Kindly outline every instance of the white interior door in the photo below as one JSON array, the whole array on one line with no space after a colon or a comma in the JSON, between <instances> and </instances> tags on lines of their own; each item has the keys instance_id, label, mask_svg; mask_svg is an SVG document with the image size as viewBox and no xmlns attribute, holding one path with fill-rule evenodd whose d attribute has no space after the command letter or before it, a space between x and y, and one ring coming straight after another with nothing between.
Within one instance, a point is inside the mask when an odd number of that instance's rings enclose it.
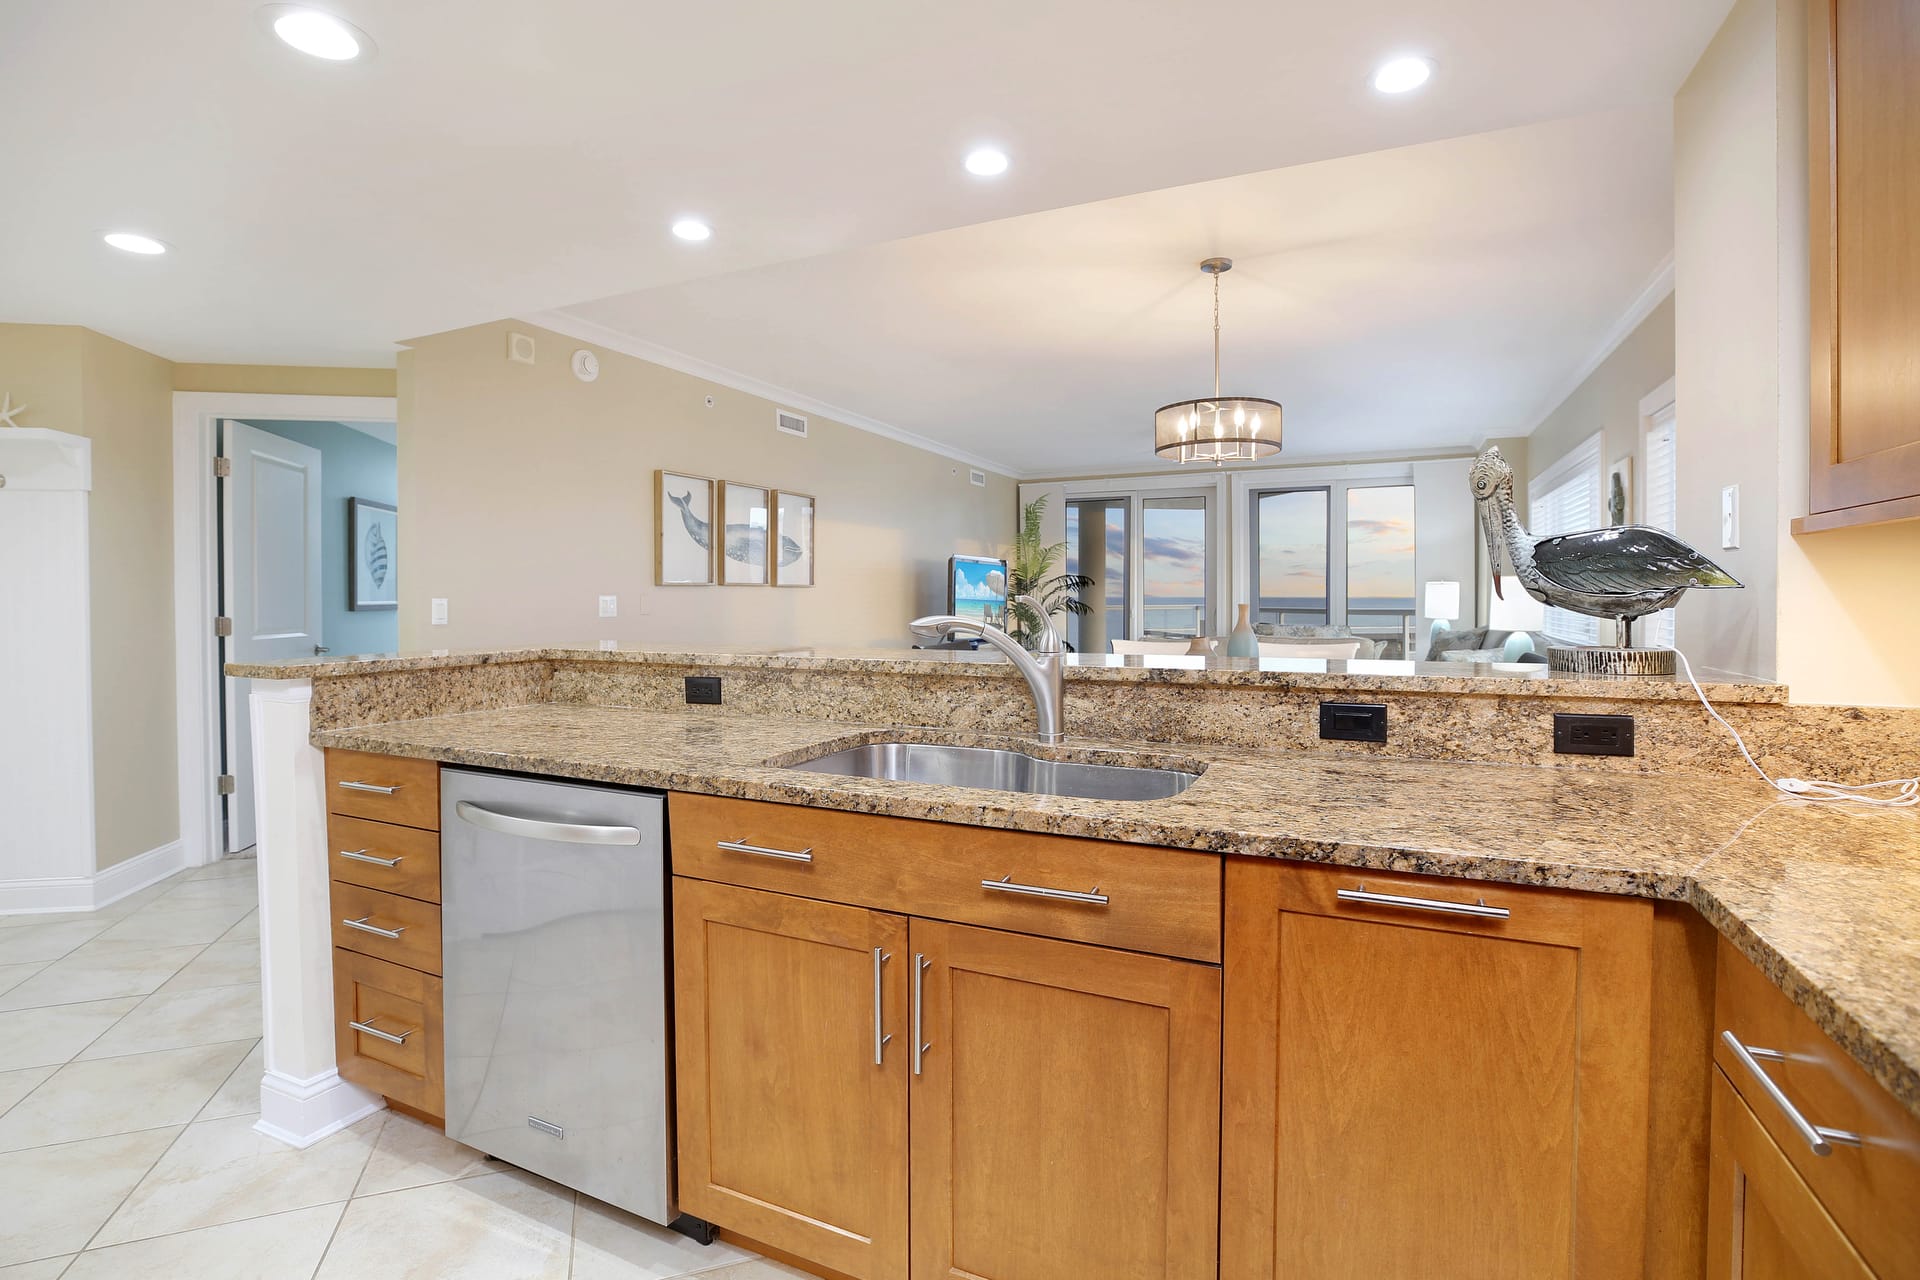
<instances>
[{"instance_id":1,"label":"white interior door","mask_svg":"<svg viewBox=\"0 0 1920 1280\"><path fill-rule=\"evenodd\" d=\"M231 420L224 422L222 454L232 465L222 489L223 599L234 628L224 647L228 661L263 662L312 657L323 644L321 455L319 451ZM255 842L248 680L225 677L226 772L234 776L237 786L227 802L227 853L245 849Z\"/></svg>"}]
</instances>

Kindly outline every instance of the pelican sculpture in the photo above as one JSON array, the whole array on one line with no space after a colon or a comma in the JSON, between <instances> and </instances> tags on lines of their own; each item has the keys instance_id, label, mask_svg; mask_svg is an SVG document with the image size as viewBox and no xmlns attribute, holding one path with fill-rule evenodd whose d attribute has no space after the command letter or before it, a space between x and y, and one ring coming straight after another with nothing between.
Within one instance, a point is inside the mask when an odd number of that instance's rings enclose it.
<instances>
[{"instance_id":1,"label":"pelican sculpture","mask_svg":"<svg viewBox=\"0 0 1920 1280\"><path fill-rule=\"evenodd\" d=\"M1622 623L1622 649L1631 649L1633 621L1670 606L1689 588L1739 588L1742 584L1672 533L1646 526L1629 525L1537 538L1520 525L1513 499L1513 472L1497 447L1488 447L1475 462L1470 474L1480 522L1488 547L1496 595L1503 596L1499 566L1503 549L1519 582L1529 595L1545 604L1596 617L1617 619ZM1591 664L1578 669L1601 670Z\"/></svg>"}]
</instances>

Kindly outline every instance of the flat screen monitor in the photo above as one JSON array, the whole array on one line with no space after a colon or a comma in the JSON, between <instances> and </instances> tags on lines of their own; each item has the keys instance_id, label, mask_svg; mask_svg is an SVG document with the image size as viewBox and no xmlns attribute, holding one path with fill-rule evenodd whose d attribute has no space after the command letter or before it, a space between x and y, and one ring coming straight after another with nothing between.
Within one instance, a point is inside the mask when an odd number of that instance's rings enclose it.
<instances>
[{"instance_id":1,"label":"flat screen monitor","mask_svg":"<svg viewBox=\"0 0 1920 1280\"><path fill-rule=\"evenodd\" d=\"M950 558L948 581L948 613L972 620L979 620L998 627L1004 627L1007 597L1007 565L1004 559L957 555Z\"/></svg>"}]
</instances>

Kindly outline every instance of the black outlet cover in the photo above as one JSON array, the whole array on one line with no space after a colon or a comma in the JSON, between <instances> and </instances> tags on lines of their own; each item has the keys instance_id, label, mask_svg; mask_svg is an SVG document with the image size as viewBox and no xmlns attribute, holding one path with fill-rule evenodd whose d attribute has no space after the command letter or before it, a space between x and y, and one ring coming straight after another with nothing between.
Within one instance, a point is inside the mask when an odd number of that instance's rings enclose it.
<instances>
[{"instance_id":1,"label":"black outlet cover","mask_svg":"<svg viewBox=\"0 0 1920 1280\"><path fill-rule=\"evenodd\" d=\"M1633 716L1613 715L1592 715L1556 713L1554 717L1554 753L1630 757L1635 754L1635 722Z\"/></svg>"},{"instance_id":2,"label":"black outlet cover","mask_svg":"<svg viewBox=\"0 0 1920 1280\"><path fill-rule=\"evenodd\" d=\"M696 677L690 676L685 678L685 702L690 705L719 705L722 701L722 685L720 677Z\"/></svg>"},{"instance_id":3,"label":"black outlet cover","mask_svg":"<svg viewBox=\"0 0 1920 1280\"><path fill-rule=\"evenodd\" d=\"M1387 706L1382 704L1335 702L1321 702L1319 706L1320 719L1319 736L1325 740L1383 743L1387 741Z\"/></svg>"}]
</instances>

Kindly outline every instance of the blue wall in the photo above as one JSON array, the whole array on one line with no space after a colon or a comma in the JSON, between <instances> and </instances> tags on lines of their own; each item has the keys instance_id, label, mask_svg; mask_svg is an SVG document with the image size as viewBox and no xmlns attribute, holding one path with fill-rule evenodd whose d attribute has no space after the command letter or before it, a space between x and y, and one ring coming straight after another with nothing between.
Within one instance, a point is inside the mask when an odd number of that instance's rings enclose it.
<instances>
[{"instance_id":1,"label":"blue wall","mask_svg":"<svg viewBox=\"0 0 1920 1280\"><path fill-rule=\"evenodd\" d=\"M398 648L398 616L396 610L356 612L348 610L349 498L358 497L397 506L397 447L335 421L247 421L250 426L321 451L324 642L334 655L390 652Z\"/></svg>"}]
</instances>

